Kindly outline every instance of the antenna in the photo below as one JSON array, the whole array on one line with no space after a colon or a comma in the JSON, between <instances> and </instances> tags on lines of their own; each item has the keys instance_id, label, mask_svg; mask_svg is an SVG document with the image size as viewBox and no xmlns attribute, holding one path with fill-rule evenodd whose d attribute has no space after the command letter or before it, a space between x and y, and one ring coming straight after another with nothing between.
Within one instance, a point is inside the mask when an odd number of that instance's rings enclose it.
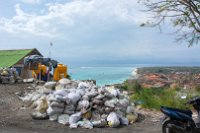
<instances>
[{"instance_id":1,"label":"antenna","mask_svg":"<svg viewBox=\"0 0 200 133\"><path fill-rule=\"evenodd\" d=\"M50 41L50 45L49 54L49 58L51 58L51 49L53 45L52 41L51 43Z\"/></svg>"}]
</instances>

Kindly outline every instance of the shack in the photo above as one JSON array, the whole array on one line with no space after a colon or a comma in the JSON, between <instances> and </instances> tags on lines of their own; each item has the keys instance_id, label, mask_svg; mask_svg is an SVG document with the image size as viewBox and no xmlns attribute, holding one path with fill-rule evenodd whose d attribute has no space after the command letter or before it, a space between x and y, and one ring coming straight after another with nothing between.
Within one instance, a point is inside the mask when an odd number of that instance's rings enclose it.
<instances>
[{"instance_id":1,"label":"shack","mask_svg":"<svg viewBox=\"0 0 200 133\"><path fill-rule=\"evenodd\" d=\"M34 55L38 55L42 56L42 54L35 48L31 49L22 49L4 50L0 50L0 68L11 67L17 68L16 69L19 74L19 76L23 78L28 78L32 76L28 74L30 73L29 69L25 68L24 65L24 58L27 56Z\"/></svg>"}]
</instances>

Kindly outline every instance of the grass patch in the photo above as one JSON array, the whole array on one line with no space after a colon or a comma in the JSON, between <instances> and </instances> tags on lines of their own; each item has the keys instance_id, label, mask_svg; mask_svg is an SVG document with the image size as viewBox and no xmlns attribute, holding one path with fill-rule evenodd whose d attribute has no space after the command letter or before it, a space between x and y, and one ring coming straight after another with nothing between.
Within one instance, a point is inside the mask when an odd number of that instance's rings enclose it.
<instances>
[{"instance_id":1,"label":"grass patch","mask_svg":"<svg viewBox=\"0 0 200 133\"><path fill-rule=\"evenodd\" d=\"M156 110L160 109L160 106L167 106L172 107L179 108L183 109L188 108L184 103L188 100L186 99L181 99L181 98L177 96L176 90L160 88L152 88L150 89L143 89L138 93L133 94L131 98L135 100L137 102L139 101L144 108L149 108L158 109Z\"/></svg>"},{"instance_id":2,"label":"grass patch","mask_svg":"<svg viewBox=\"0 0 200 133\"><path fill-rule=\"evenodd\" d=\"M131 92L131 99L137 103L135 104L140 104L141 106L145 108L149 108L159 110L160 108L160 106L166 106L176 108L185 109L189 107L190 106L185 105L186 101L192 97L192 94L188 93L187 94L187 98L185 99L180 99L181 89L173 88L175 89L167 88L142 88L137 81L134 81L130 82L126 81L122 86L122 89L126 90L130 92ZM196 92L195 92L196 95L200 94Z\"/></svg>"}]
</instances>

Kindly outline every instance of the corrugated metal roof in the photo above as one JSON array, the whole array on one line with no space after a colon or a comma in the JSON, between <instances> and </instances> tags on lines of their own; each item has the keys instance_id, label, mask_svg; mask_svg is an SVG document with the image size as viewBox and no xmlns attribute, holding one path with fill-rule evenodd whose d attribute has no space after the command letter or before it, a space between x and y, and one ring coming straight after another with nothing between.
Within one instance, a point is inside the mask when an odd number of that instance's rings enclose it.
<instances>
[{"instance_id":1,"label":"corrugated metal roof","mask_svg":"<svg viewBox=\"0 0 200 133\"><path fill-rule=\"evenodd\" d=\"M0 67L10 67L17 63L19 61L34 49L23 49L21 50L0 50Z\"/></svg>"}]
</instances>

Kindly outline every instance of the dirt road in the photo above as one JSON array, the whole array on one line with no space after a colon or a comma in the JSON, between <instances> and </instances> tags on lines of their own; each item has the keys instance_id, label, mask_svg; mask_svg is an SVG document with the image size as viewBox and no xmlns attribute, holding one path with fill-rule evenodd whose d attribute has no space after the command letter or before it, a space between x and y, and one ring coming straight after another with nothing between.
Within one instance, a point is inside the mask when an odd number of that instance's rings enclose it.
<instances>
[{"instance_id":1,"label":"dirt road","mask_svg":"<svg viewBox=\"0 0 200 133\"><path fill-rule=\"evenodd\" d=\"M85 130L80 128L76 129L70 129L66 126L56 123L58 122L53 122L46 120L33 120L30 116L31 109L26 109L24 103L20 100L19 99L17 95L23 94L27 88L31 84L18 84L16 85L0 85L0 133L67 133L84 133L82 132L89 133L94 133L98 132L105 133L161 133L161 127L158 116L157 118L147 116L147 117L144 121L135 123L131 125L117 128L95 128L91 130Z\"/></svg>"}]
</instances>

